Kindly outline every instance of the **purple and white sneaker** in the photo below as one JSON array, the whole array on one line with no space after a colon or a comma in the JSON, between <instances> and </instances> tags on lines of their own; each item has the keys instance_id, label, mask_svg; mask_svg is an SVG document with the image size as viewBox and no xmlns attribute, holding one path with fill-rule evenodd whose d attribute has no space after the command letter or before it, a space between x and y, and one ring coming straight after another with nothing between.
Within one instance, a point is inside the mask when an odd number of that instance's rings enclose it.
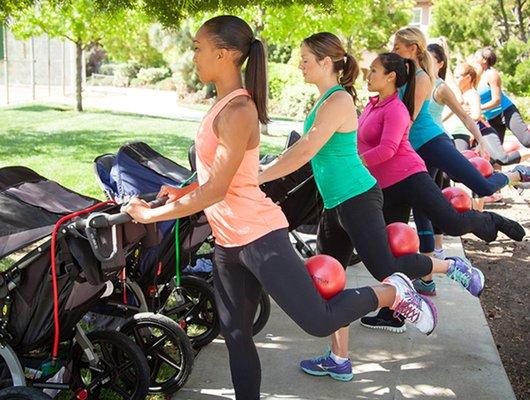
<instances>
[{"instance_id":1,"label":"purple and white sneaker","mask_svg":"<svg viewBox=\"0 0 530 400\"><path fill-rule=\"evenodd\" d=\"M451 279L459 283L469 292L476 297L480 297L485 285L485 279L483 273L478 269L472 266L468 260L460 257L447 257L446 260L452 260L451 265L446 275Z\"/></svg>"},{"instance_id":2,"label":"purple and white sneaker","mask_svg":"<svg viewBox=\"0 0 530 400\"><path fill-rule=\"evenodd\" d=\"M396 294L394 302L390 308L394 311L394 315L400 315L415 326L423 333L430 335L436 327L438 318L437 310L433 302L426 297L419 295L415 290L412 283L408 277L402 273L397 272L384 279L382 283L394 286L396 290Z\"/></svg>"},{"instance_id":3,"label":"purple and white sneaker","mask_svg":"<svg viewBox=\"0 0 530 400\"><path fill-rule=\"evenodd\" d=\"M349 359L341 364L337 364L331 357L331 351L328 349L323 355L312 359L300 361L300 368L306 373L315 376L323 376L328 375L334 379L342 381L349 381L353 379L352 367L351 362Z\"/></svg>"},{"instance_id":4,"label":"purple and white sneaker","mask_svg":"<svg viewBox=\"0 0 530 400\"><path fill-rule=\"evenodd\" d=\"M518 172L520 176L520 183L526 183L530 182L530 166L524 165L518 165L509 172Z\"/></svg>"}]
</instances>

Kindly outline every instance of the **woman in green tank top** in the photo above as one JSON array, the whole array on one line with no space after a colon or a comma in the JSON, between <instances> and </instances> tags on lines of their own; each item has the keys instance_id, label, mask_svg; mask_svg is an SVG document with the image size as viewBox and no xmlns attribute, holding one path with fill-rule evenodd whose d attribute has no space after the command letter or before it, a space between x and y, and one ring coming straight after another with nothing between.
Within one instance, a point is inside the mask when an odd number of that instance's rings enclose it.
<instances>
[{"instance_id":1,"label":"woman in green tank top","mask_svg":"<svg viewBox=\"0 0 530 400\"><path fill-rule=\"evenodd\" d=\"M304 134L300 140L288 149L272 163L265 166L260 176L260 184L289 174L307 163L311 163L317 187L324 201L324 209L319 224L317 236L317 252L335 257L346 269L355 245L356 251L371 274L380 281L395 272L401 272L410 278L418 278L434 272L446 272L449 267L449 261L435 260L421 254L410 254L397 258L391 253L388 243L384 216L382 191L363 163L357 151L357 116L355 107L356 93L353 85L360 70L353 56L346 53L339 39L331 33L317 33L302 41L300 67L306 82L316 85L320 93L320 97L306 118L304 125ZM351 363L348 359L348 328L344 327L333 335L331 351L315 359L302 361L300 365L303 371L312 375L328 375L339 380L352 380Z\"/></svg>"}]
</instances>

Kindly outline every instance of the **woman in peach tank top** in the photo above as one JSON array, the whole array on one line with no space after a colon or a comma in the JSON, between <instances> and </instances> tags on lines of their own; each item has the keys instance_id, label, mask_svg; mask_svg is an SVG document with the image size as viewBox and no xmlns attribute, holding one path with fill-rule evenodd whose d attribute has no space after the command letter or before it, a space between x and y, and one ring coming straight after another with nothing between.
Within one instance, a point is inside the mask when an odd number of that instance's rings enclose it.
<instances>
[{"instance_id":1,"label":"woman in peach tank top","mask_svg":"<svg viewBox=\"0 0 530 400\"><path fill-rule=\"evenodd\" d=\"M386 306L400 310L417 324L432 323L432 316L422 311L422 302L402 274L396 273L375 286L344 290L328 301L324 300L317 291L301 259L292 246L288 237L287 220L280 209L258 187L259 123L268 123L266 104L266 58L263 45L254 35L247 23L235 16L219 16L206 21L198 31L194 39L195 53L194 60L201 82L215 84L218 99L201 123L196 139L197 169L200 187L179 198L182 189L163 187L158 196L168 196L169 200L164 206L154 209L137 199L132 200L125 209L136 221L146 223L181 218L204 210L214 233L216 243L214 263L214 287L222 334L227 345L231 372L237 400L257 400L260 396L261 369L257 351L252 339L252 324L263 287L282 309L303 329L311 335L324 337L379 307ZM244 89L240 69L247 60Z\"/></svg>"}]
</instances>

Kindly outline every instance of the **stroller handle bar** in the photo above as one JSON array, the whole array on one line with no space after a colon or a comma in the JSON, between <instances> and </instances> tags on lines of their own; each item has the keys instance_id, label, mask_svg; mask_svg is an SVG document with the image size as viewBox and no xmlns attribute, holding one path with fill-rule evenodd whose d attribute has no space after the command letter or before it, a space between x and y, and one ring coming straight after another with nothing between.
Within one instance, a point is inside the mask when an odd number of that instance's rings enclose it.
<instances>
[{"instance_id":1,"label":"stroller handle bar","mask_svg":"<svg viewBox=\"0 0 530 400\"><path fill-rule=\"evenodd\" d=\"M115 214L110 214L102 212L92 213L86 219L74 222L68 226L69 230L75 234L80 230L84 230L93 252L96 258L100 261L106 263L112 262L118 254L118 242L116 228L117 225L125 224L133 220L129 214L122 212ZM111 239L110 243L111 247L110 254L102 254L108 252L103 250L106 246L102 241L98 233L98 229L103 229L106 228L111 228ZM156 193L143 196L143 200L152 200L148 203L151 208L155 208L165 204L167 197L156 198Z\"/></svg>"},{"instance_id":2,"label":"stroller handle bar","mask_svg":"<svg viewBox=\"0 0 530 400\"><path fill-rule=\"evenodd\" d=\"M112 227L112 226L124 224L133 221L129 214L122 212L115 214L110 214L102 212L100 213L92 213L88 218L74 222L69 226L78 230L84 230L88 227L94 229ZM166 197L156 198L156 194L150 194L139 197L149 202L148 203L151 208L156 208L165 204L168 198Z\"/></svg>"}]
</instances>

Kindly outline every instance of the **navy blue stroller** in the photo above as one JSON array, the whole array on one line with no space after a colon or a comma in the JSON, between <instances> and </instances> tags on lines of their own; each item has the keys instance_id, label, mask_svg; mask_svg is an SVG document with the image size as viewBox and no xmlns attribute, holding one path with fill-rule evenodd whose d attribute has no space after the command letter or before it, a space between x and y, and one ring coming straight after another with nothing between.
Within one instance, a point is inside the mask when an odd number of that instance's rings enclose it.
<instances>
[{"instance_id":1,"label":"navy blue stroller","mask_svg":"<svg viewBox=\"0 0 530 400\"><path fill-rule=\"evenodd\" d=\"M151 311L159 312L178 322L188 335L195 349L199 349L209 343L219 335L219 324L212 285L208 281L209 273L182 273L182 271L205 261L210 261L213 242L211 231L205 215L201 212L178 221L169 221L157 224L158 231L162 239L160 245L138 254L138 258L128 270L131 287L138 287L145 299L136 299L129 302L128 307L145 307ZM157 193L163 184L179 186L195 181L191 171L162 156L144 143L137 142L123 145L116 154L106 154L95 158L96 174L107 197L118 202L127 201L131 196ZM264 323L269 318L267 313Z\"/></svg>"}]
</instances>

